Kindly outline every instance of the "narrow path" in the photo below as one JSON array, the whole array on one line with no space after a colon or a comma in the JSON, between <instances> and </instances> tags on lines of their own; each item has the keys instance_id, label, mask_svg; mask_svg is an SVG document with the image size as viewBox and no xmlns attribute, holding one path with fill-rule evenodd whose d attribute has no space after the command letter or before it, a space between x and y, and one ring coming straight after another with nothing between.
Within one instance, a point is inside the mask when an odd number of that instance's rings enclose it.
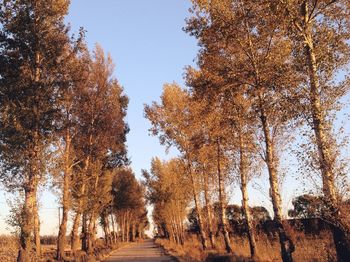
<instances>
[{"instance_id":1,"label":"narrow path","mask_svg":"<svg viewBox=\"0 0 350 262\"><path fill-rule=\"evenodd\" d=\"M142 242L132 243L127 246L114 251L108 259L104 260L104 262L132 261L139 262L165 261L175 261L169 256L165 255L163 250L159 246L154 243L154 240L146 240Z\"/></svg>"}]
</instances>

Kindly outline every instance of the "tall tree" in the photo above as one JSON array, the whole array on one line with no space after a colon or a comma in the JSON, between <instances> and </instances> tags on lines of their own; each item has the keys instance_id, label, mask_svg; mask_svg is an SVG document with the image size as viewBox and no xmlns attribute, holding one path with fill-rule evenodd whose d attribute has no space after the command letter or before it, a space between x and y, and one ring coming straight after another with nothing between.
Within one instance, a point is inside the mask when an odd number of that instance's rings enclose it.
<instances>
[{"instance_id":1,"label":"tall tree","mask_svg":"<svg viewBox=\"0 0 350 262\"><path fill-rule=\"evenodd\" d=\"M74 143L72 142L77 134L77 130L78 122L77 113L80 109L76 100L75 97L79 92L79 87L84 83L84 79L88 73L87 66L88 62L86 49L83 42L83 32L80 32L80 36L75 46L72 46L71 60L66 61L66 82L69 83L67 88L61 94L60 105L61 117L56 119L57 126L56 139L57 150L56 154L55 164L50 171L58 182L57 184L61 193L62 217L59 229L57 241L57 260L64 260L65 258L66 235L67 231L68 214L71 207L71 188L72 188L74 168L80 161L75 153Z\"/></svg>"},{"instance_id":2,"label":"tall tree","mask_svg":"<svg viewBox=\"0 0 350 262\"><path fill-rule=\"evenodd\" d=\"M1 156L6 172L2 172L2 177L8 186L15 186L24 191L24 218L22 222L20 238L20 250L18 256L18 261L30 261L32 250L32 239L34 228L38 239L38 223L36 203L38 185L45 171L45 158L54 129L54 120L59 112L57 103L60 91L66 87L63 71L70 48L70 40L67 34L68 30L64 23L64 17L68 12L69 0L52 0L49 5L47 1L20 0L0 1L0 59L1 119ZM36 241L36 251L39 256L39 246L40 241Z\"/></svg>"},{"instance_id":3,"label":"tall tree","mask_svg":"<svg viewBox=\"0 0 350 262\"><path fill-rule=\"evenodd\" d=\"M181 89L181 87L176 84L168 84L164 86L163 93L161 97L161 104L153 103L152 106L145 106L146 117L151 121L152 125L151 131L154 135L158 135L161 142L169 147L172 145L176 147L181 153L187 167L186 172L189 177L192 188L192 193L195 206L197 212L201 239L203 249L207 249L207 237L203 225L203 218L202 218L199 195L199 178L193 167L194 157L193 145L191 141L195 134L196 130L193 129L194 120L189 101L190 97L187 91Z\"/></svg>"},{"instance_id":4,"label":"tall tree","mask_svg":"<svg viewBox=\"0 0 350 262\"><path fill-rule=\"evenodd\" d=\"M78 106L80 109L77 113L79 126L77 131L79 135L74 138L75 147L81 161L80 166L80 174L83 176L84 182L78 182L84 202L79 201L81 205L80 210L83 214L83 250L90 252L92 251L94 234L93 229L103 203L99 201L100 194L102 189L111 187L111 175L109 171L124 164L127 160L125 142L128 127L124 120L128 102L128 98L123 94L123 90L117 81L113 76L114 65L110 56L106 57L101 47L97 45L89 64L89 73L80 91L74 98L78 100Z\"/></svg>"},{"instance_id":5,"label":"tall tree","mask_svg":"<svg viewBox=\"0 0 350 262\"><path fill-rule=\"evenodd\" d=\"M154 204L154 212L153 210L154 219L159 231L163 228L165 232L163 232L164 236L168 236L170 239L178 244L184 244L185 239L184 238L184 222L186 215L186 209L189 205L189 201L191 197L189 183L189 179L186 175L186 167L181 159L175 158L165 162L166 161L161 162L158 158L153 158L151 165L151 172L143 171L143 175L145 180L146 190L146 197L150 204Z\"/></svg>"},{"instance_id":6,"label":"tall tree","mask_svg":"<svg viewBox=\"0 0 350 262\"><path fill-rule=\"evenodd\" d=\"M274 211L274 219L278 228L281 250L281 255L284 261L292 261L292 253L295 247L283 227L280 190L278 184L278 150L277 145L278 139L284 136L289 122L294 119L294 111L288 110L296 107L298 103L290 103L296 97L299 77L295 72L291 63L291 43L283 36L277 20L269 19L270 7L268 3L264 2L258 5L254 2L248 1L214 1L194 1L194 9L193 16L188 21L187 31L198 38L201 49L198 63L202 71L212 74L217 78L225 79L225 85L215 86L198 92L205 93L219 93L218 97L222 100L226 99L227 90L241 88L242 96L252 101L251 110L259 124L258 136L261 140L262 156L266 163L269 175L271 198ZM216 89L221 87L221 91Z\"/></svg>"},{"instance_id":7,"label":"tall tree","mask_svg":"<svg viewBox=\"0 0 350 262\"><path fill-rule=\"evenodd\" d=\"M193 99L201 103L202 109L201 123L204 119L208 119L204 131L205 137L212 137L214 134L220 134L221 141L226 143L226 149L233 161L228 165L239 166L238 174L239 172L242 195L242 201L246 219L251 252L251 256L255 257L255 241L248 203L248 198L247 185L252 163L252 158L256 153L256 144L254 138L254 133L256 129L256 122L252 116L251 111L251 103L244 96L246 86L238 84L234 87L234 83L231 81L226 82L226 78L221 78L205 70L199 71L189 68L186 75L187 83L193 90ZM220 121L214 121L210 115L215 115L220 117ZM203 90L215 91L209 94ZM236 160L236 155L238 155L239 160ZM216 92L213 87L217 87ZM222 107L222 111L217 109ZM223 90L223 94L219 93ZM215 149L210 150L215 151Z\"/></svg>"},{"instance_id":8,"label":"tall tree","mask_svg":"<svg viewBox=\"0 0 350 262\"><path fill-rule=\"evenodd\" d=\"M112 190L113 206L113 210L116 212L119 219L119 226L121 229L122 241L124 242L135 241L136 233L136 228L138 228L139 224L143 223L142 219L144 219L145 212L144 193L144 189L141 184L137 181L135 176L131 169L127 168L121 168L116 174L113 180Z\"/></svg>"},{"instance_id":9,"label":"tall tree","mask_svg":"<svg viewBox=\"0 0 350 262\"><path fill-rule=\"evenodd\" d=\"M272 1L276 4L273 8L285 23L286 34L294 42L295 61L299 70L304 77L304 82L307 87L304 93L307 104L302 112L314 133L314 139L318 153L318 159L317 163L322 176L323 192L329 207L329 211L325 218L336 227L333 235L339 261L346 261L350 255L350 227L346 222L340 211L340 201L335 183L336 169L336 164L339 159L336 140L332 133L333 120L332 114L339 110L339 101L350 88L346 81L340 83L336 79L349 63L350 55L350 15L349 2L345 0L314 1L310 0Z\"/></svg>"}]
</instances>

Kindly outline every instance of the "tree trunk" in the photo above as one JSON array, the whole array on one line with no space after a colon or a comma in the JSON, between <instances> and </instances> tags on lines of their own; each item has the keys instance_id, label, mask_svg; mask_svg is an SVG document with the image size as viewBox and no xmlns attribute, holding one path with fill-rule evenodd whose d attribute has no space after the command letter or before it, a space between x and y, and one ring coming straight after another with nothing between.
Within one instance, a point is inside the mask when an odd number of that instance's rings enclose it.
<instances>
[{"instance_id":1,"label":"tree trunk","mask_svg":"<svg viewBox=\"0 0 350 262\"><path fill-rule=\"evenodd\" d=\"M177 209L176 200L174 204L175 205L175 209L173 209L172 218L173 216L173 223L174 231L176 236L176 240L177 244L181 244L182 246L181 235L179 224L179 222L177 218Z\"/></svg>"},{"instance_id":2,"label":"tree trunk","mask_svg":"<svg viewBox=\"0 0 350 262\"><path fill-rule=\"evenodd\" d=\"M37 195L37 191L36 189L35 196L33 212L33 218L34 222L33 224L34 228L33 228L35 247L36 257L39 258L40 258L41 254L41 250L40 233L40 223L38 211L38 204Z\"/></svg>"},{"instance_id":3,"label":"tree trunk","mask_svg":"<svg viewBox=\"0 0 350 262\"><path fill-rule=\"evenodd\" d=\"M88 234L87 213L85 205L83 197L85 193L86 187L85 181L82 182L81 190L81 194L79 198L79 207L80 211L82 214L82 230L81 228L82 234L81 245L81 249L86 252L88 251L87 234ZM90 162L90 156L87 156L85 160L84 166L84 170L83 174L85 174L86 175L89 168ZM92 142L92 137L91 134L89 139L90 141L89 145L91 146Z\"/></svg>"},{"instance_id":4,"label":"tree trunk","mask_svg":"<svg viewBox=\"0 0 350 262\"><path fill-rule=\"evenodd\" d=\"M132 242L135 242L135 225L133 221L132 224L131 228L132 232Z\"/></svg>"},{"instance_id":5,"label":"tree trunk","mask_svg":"<svg viewBox=\"0 0 350 262\"><path fill-rule=\"evenodd\" d=\"M61 223L59 227L59 230L57 242L57 260L64 260L65 256L66 237L69 206L69 192L71 175L70 158L70 148L71 142L69 130L67 129L65 140L66 145L65 148L65 163L63 179L63 185L62 192L63 190L62 203L62 219Z\"/></svg>"},{"instance_id":6,"label":"tree trunk","mask_svg":"<svg viewBox=\"0 0 350 262\"><path fill-rule=\"evenodd\" d=\"M95 223L96 217L95 219L95 214L93 211L90 217L90 220L87 226L87 231L85 236L86 238L85 243L86 241L86 249L87 253L92 253L94 248L95 232ZM84 243L84 240L83 241Z\"/></svg>"},{"instance_id":7,"label":"tree trunk","mask_svg":"<svg viewBox=\"0 0 350 262\"><path fill-rule=\"evenodd\" d=\"M75 216L72 228L71 235L71 249L74 256L76 256L77 251L79 247L79 238L80 240L78 233L79 226L81 218L81 213L79 212L77 212Z\"/></svg>"},{"instance_id":8,"label":"tree trunk","mask_svg":"<svg viewBox=\"0 0 350 262\"><path fill-rule=\"evenodd\" d=\"M36 206L35 199L36 199L35 195L36 189L35 191L36 186L32 184L28 183L28 184L25 188L25 193L24 212L23 221L21 226L20 241L20 247L17 259L18 262L30 262L32 253L32 241L33 225L34 221L32 212L35 204Z\"/></svg>"},{"instance_id":9,"label":"tree trunk","mask_svg":"<svg viewBox=\"0 0 350 262\"><path fill-rule=\"evenodd\" d=\"M144 232L141 228L140 226L140 230L139 233L140 231L139 235L140 233L140 238L143 239L144 239Z\"/></svg>"},{"instance_id":10,"label":"tree trunk","mask_svg":"<svg viewBox=\"0 0 350 262\"><path fill-rule=\"evenodd\" d=\"M181 245L184 245L184 237L182 223L180 215L179 217L180 212L176 212L175 215L176 222L178 234L179 236L179 240ZM180 209L178 208L177 208L178 210Z\"/></svg>"},{"instance_id":11,"label":"tree trunk","mask_svg":"<svg viewBox=\"0 0 350 262\"><path fill-rule=\"evenodd\" d=\"M172 224L168 222L166 226L166 228L168 235L168 239L173 242L176 243L176 240L172 225Z\"/></svg>"},{"instance_id":12,"label":"tree trunk","mask_svg":"<svg viewBox=\"0 0 350 262\"><path fill-rule=\"evenodd\" d=\"M185 234L183 221L180 219L181 231L181 235L182 243L184 246L185 242Z\"/></svg>"},{"instance_id":13,"label":"tree trunk","mask_svg":"<svg viewBox=\"0 0 350 262\"><path fill-rule=\"evenodd\" d=\"M110 237L108 230L108 229L107 225L103 225L103 229L105 237L105 245L108 246L111 244Z\"/></svg>"},{"instance_id":14,"label":"tree trunk","mask_svg":"<svg viewBox=\"0 0 350 262\"><path fill-rule=\"evenodd\" d=\"M88 220L86 211L84 211L82 217L82 237L81 250L82 250L86 252L88 251Z\"/></svg>"},{"instance_id":15,"label":"tree trunk","mask_svg":"<svg viewBox=\"0 0 350 262\"><path fill-rule=\"evenodd\" d=\"M113 245L114 243L113 234L112 236L111 229L110 224L111 224L109 220L108 213L106 216L106 221L107 225L106 223L108 236L109 241L109 245Z\"/></svg>"},{"instance_id":16,"label":"tree trunk","mask_svg":"<svg viewBox=\"0 0 350 262\"><path fill-rule=\"evenodd\" d=\"M114 218L113 209L111 215L110 213L112 224L112 228L113 232L112 236L113 240L113 244L115 244L117 241L117 233L115 227Z\"/></svg>"},{"instance_id":17,"label":"tree trunk","mask_svg":"<svg viewBox=\"0 0 350 262\"><path fill-rule=\"evenodd\" d=\"M101 222L105 237L105 244L107 247L110 243L110 238L108 230L109 225L108 227L106 212L104 211L101 215Z\"/></svg>"},{"instance_id":18,"label":"tree trunk","mask_svg":"<svg viewBox=\"0 0 350 262\"><path fill-rule=\"evenodd\" d=\"M176 221L174 219L174 222L172 224L175 237L177 245L178 244L180 244L179 232L178 230Z\"/></svg>"},{"instance_id":19,"label":"tree trunk","mask_svg":"<svg viewBox=\"0 0 350 262\"><path fill-rule=\"evenodd\" d=\"M130 238L130 224L128 212L127 210L126 221L126 242L129 242Z\"/></svg>"},{"instance_id":20,"label":"tree trunk","mask_svg":"<svg viewBox=\"0 0 350 262\"><path fill-rule=\"evenodd\" d=\"M40 165L38 162L38 139L39 141L37 121L33 136L33 151L31 152L30 163L29 162L30 171L24 185L25 200L23 210L23 218L21 226L20 243L20 247L17 259L17 261L24 262L30 261L32 257L32 242L34 236L35 250L37 255L36 260L40 254L40 238L39 221L39 217L37 207L37 199L38 177L38 166ZM35 104L34 111L38 121L38 110ZM38 58L37 54L35 58Z\"/></svg>"},{"instance_id":21,"label":"tree trunk","mask_svg":"<svg viewBox=\"0 0 350 262\"><path fill-rule=\"evenodd\" d=\"M350 228L341 220L339 213L339 206L336 193L334 174L334 161L332 157L331 139L330 135L327 131L327 124L325 118L325 114L322 108L320 93L321 92L317 73L318 67L314 47L314 43L311 26L312 21L309 20L309 12L307 4L305 2L302 6L302 11L304 16L305 30L304 34L305 50L307 60L307 64L309 72L310 90L310 99L312 118L312 125L315 135L318 152L318 157L322 176L323 188L323 193L330 213L326 215L325 219L330 221L335 227L333 231L333 237L336 248L338 261L348 261L350 254Z\"/></svg>"},{"instance_id":22,"label":"tree trunk","mask_svg":"<svg viewBox=\"0 0 350 262\"><path fill-rule=\"evenodd\" d=\"M68 216L68 209L63 204L63 209L62 220L59 229L57 244L57 260L64 260L65 258L66 237L67 226Z\"/></svg>"},{"instance_id":23,"label":"tree trunk","mask_svg":"<svg viewBox=\"0 0 350 262\"><path fill-rule=\"evenodd\" d=\"M279 237L281 248L281 257L284 262L293 262L292 253L294 251L294 245L292 241L286 232L283 225L282 220L281 199L278 184L278 180L276 166L276 157L274 152L274 148L272 140L270 136L270 128L264 110L261 104L260 109L261 116L260 116L264 134L266 155L266 161L268 169L270 186L270 193L272 201L273 208L274 214L274 220L278 230Z\"/></svg>"},{"instance_id":24,"label":"tree trunk","mask_svg":"<svg viewBox=\"0 0 350 262\"><path fill-rule=\"evenodd\" d=\"M194 179L191 169L190 167L189 169L188 169L191 181L192 187L192 192L195 204L195 209L197 213L198 218L199 230L202 245L204 251L205 250L207 249L207 241L206 236L203 225L201 211L199 205L199 203L198 196Z\"/></svg>"},{"instance_id":25,"label":"tree trunk","mask_svg":"<svg viewBox=\"0 0 350 262\"><path fill-rule=\"evenodd\" d=\"M137 237L138 239L142 239L141 232L141 223L138 223L137 228Z\"/></svg>"},{"instance_id":26,"label":"tree trunk","mask_svg":"<svg viewBox=\"0 0 350 262\"><path fill-rule=\"evenodd\" d=\"M212 213L211 204L208 193L209 188L208 181L208 175L205 173L203 173L204 181L204 195L206 207L207 219L209 235L209 237L211 245L212 248L215 249L215 239L213 231L212 218Z\"/></svg>"},{"instance_id":27,"label":"tree trunk","mask_svg":"<svg viewBox=\"0 0 350 262\"><path fill-rule=\"evenodd\" d=\"M123 212L123 214L121 218L121 234L122 242L125 242L125 212Z\"/></svg>"},{"instance_id":28,"label":"tree trunk","mask_svg":"<svg viewBox=\"0 0 350 262\"><path fill-rule=\"evenodd\" d=\"M109 237L108 228L105 217L104 215L101 215L101 224L103 231L104 235L105 245L108 246L109 244Z\"/></svg>"},{"instance_id":29,"label":"tree trunk","mask_svg":"<svg viewBox=\"0 0 350 262\"><path fill-rule=\"evenodd\" d=\"M250 211L248 203L247 179L247 157L245 149L242 134L239 130L239 138L240 160L240 170L241 182L242 202L242 206L245 219L247 228L247 231L249 243L250 248L251 258L254 258L256 254L256 245L254 231L252 223Z\"/></svg>"},{"instance_id":30,"label":"tree trunk","mask_svg":"<svg viewBox=\"0 0 350 262\"><path fill-rule=\"evenodd\" d=\"M337 257L337 261L341 262L345 262L349 261L350 256L349 245L350 247L349 238L349 233L346 228L344 228L341 222L336 224L332 227L333 239L336 249Z\"/></svg>"},{"instance_id":31,"label":"tree trunk","mask_svg":"<svg viewBox=\"0 0 350 262\"><path fill-rule=\"evenodd\" d=\"M224 183L221 172L221 165L220 161L221 159L220 140L218 137L217 142L217 167L219 190L219 199L220 211L221 229L224 237L225 247L227 253L231 253L233 252L230 241L229 234L227 230L226 215L226 203L224 189Z\"/></svg>"}]
</instances>

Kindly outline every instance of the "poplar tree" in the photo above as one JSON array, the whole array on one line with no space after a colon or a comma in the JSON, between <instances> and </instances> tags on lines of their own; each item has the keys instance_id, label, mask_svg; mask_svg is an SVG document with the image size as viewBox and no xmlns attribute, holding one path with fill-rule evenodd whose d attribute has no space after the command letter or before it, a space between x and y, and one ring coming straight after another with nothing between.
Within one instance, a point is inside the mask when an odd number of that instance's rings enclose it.
<instances>
[{"instance_id":1,"label":"poplar tree","mask_svg":"<svg viewBox=\"0 0 350 262\"><path fill-rule=\"evenodd\" d=\"M248 195L247 186L252 171L253 161L257 161L256 157L257 153L257 146L254 137L257 126L251 111L251 102L244 96L246 85L236 84L224 77L221 77L205 70L201 71L188 68L186 77L188 85L192 88L193 92L194 100L201 101L209 101L202 109L203 113L208 119L205 126L204 137L211 135L220 127L221 132L224 136L227 144L226 149L231 160L229 164L231 170L237 169L239 175L242 195L242 206L245 219L247 226L247 233L250 246L251 257L256 257L256 246L254 233L248 200ZM221 123L215 122L209 116L215 113L221 117ZM220 103L221 112L214 112L218 109L213 108L213 103ZM221 63L225 63L225 60L214 67L219 68ZM223 94L220 93L224 92L224 99L220 98ZM204 118L202 115L201 121L202 123ZM211 151L216 151L212 148ZM216 93L214 87L216 87ZM238 166L238 168L233 167Z\"/></svg>"},{"instance_id":2,"label":"poplar tree","mask_svg":"<svg viewBox=\"0 0 350 262\"><path fill-rule=\"evenodd\" d=\"M200 91L203 95L207 92L222 94L218 96L221 100L225 100L230 89L235 90L238 86L242 91L241 96L251 101L251 111L258 122L259 130L257 134L261 139L258 143L262 145L262 155L268 170L270 186L270 192L274 213L274 219L278 229L282 261L292 261L292 253L295 247L283 226L280 190L278 183L278 166L279 162L278 153L279 148L278 140L285 136L288 125L295 117L295 113L298 103L291 104L291 101L298 101L297 97L300 77L294 70L291 60L291 43L284 36L277 20L269 19L270 7L268 3L263 2L258 5L254 2L248 1L215 1L198 0L194 1L193 16L188 20L187 31L198 39L201 50L198 57L198 64L200 68L219 78L225 79L226 84L222 86L213 85L210 89Z\"/></svg>"},{"instance_id":3,"label":"poplar tree","mask_svg":"<svg viewBox=\"0 0 350 262\"><path fill-rule=\"evenodd\" d=\"M91 253L94 242L94 234L93 229L99 214L104 205L104 201L99 202L99 197L101 196L111 188L112 179L110 171L127 163L125 142L128 127L124 120L128 102L128 98L123 94L123 89L113 75L114 66L110 56L105 56L104 52L101 47L97 45L91 58L87 61L88 65L88 74L78 93L74 95L78 106L77 115L78 121L77 134L73 142L77 157L80 161L77 174L77 192L76 196L78 196L76 216L83 216L83 236L82 249ZM73 229L76 229L80 219L74 221ZM102 189L106 187L106 191ZM74 232L75 237L77 232Z\"/></svg>"},{"instance_id":4,"label":"poplar tree","mask_svg":"<svg viewBox=\"0 0 350 262\"><path fill-rule=\"evenodd\" d=\"M116 173L113 180L112 189L112 197L113 211L117 213L119 227L121 230L121 240L124 242L135 241L136 237L136 230L140 230L143 231L142 225L140 225L145 223L145 215L147 215L147 211L145 210L144 193L145 193L142 184L137 181L135 176L131 169L127 168L120 168ZM138 232L139 234L143 234L143 232Z\"/></svg>"},{"instance_id":5,"label":"poplar tree","mask_svg":"<svg viewBox=\"0 0 350 262\"><path fill-rule=\"evenodd\" d=\"M161 97L161 104L153 103L152 106L145 105L145 114L152 124L152 128L150 130L154 135L158 135L161 143L168 146L175 146L180 152L186 164L186 173L190 179L192 194L198 216L199 230L203 249L207 249L207 237L204 228L203 218L200 211L201 209L199 194L200 189L198 173L196 173L193 165L194 159L194 153L192 139L197 131L193 129L194 120L190 105L189 103L190 99L188 92L181 89L181 87L176 84L166 84L164 86L163 93Z\"/></svg>"},{"instance_id":6,"label":"poplar tree","mask_svg":"<svg viewBox=\"0 0 350 262\"><path fill-rule=\"evenodd\" d=\"M213 155L214 151L211 144L207 141L203 141L203 137L198 138L191 142L195 143L196 151L195 156L195 160L196 172L200 175L202 179L201 183L204 196L204 203L205 201L204 209L205 215L207 219L205 223L212 249L216 247L216 244L214 222L215 218L213 212L213 200L215 195L216 189L215 184L216 186L216 168L212 160L214 156Z\"/></svg>"},{"instance_id":7,"label":"poplar tree","mask_svg":"<svg viewBox=\"0 0 350 262\"><path fill-rule=\"evenodd\" d=\"M272 2L274 14L283 22L286 35L293 41L294 61L299 71L304 77L304 83L307 88L304 91L307 104L301 112L313 131L313 135L318 155L317 165L322 178L323 193L329 209L324 218L335 226L333 236L339 261L346 261L350 256L350 227L341 211L341 200L337 191L335 180L336 174L336 164L339 160L339 154L337 154L337 143L332 131L334 123L332 115L340 110L339 101L348 92L349 88L347 74L344 81L338 81L337 77L342 73L344 74L350 60L350 17L349 0L324 0L320 1L302 0L280 0Z\"/></svg>"},{"instance_id":8,"label":"poplar tree","mask_svg":"<svg viewBox=\"0 0 350 262\"><path fill-rule=\"evenodd\" d=\"M36 255L40 256L40 246L37 209L37 194L38 186L45 172L46 157L55 127L55 119L59 113L58 104L60 91L66 88L63 71L70 48L70 40L68 36L68 30L64 23L64 17L68 12L69 0L53 0L49 1L37 0L12 0L8 1L2 0L0 4L0 54L1 144L1 158L4 168L1 179L6 183L8 190L14 187L24 192L24 206L20 237L20 250L18 256L18 261L30 261L32 256L32 245L33 233L36 233Z\"/></svg>"},{"instance_id":9,"label":"poplar tree","mask_svg":"<svg viewBox=\"0 0 350 262\"><path fill-rule=\"evenodd\" d=\"M189 183L189 179L186 175L186 168L181 158L175 158L168 161L161 161L157 158L152 159L150 174L149 172L143 170L144 183L147 189L146 194L146 198L149 202L149 203L154 205L153 216L160 235L163 228L163 235L178 244L184 245L185 238L184 221L186 217L186 208L188 207L191 197Z\"/></svg>"},{"instance_id":10,"label":"poplar tree","mask_svg":"<svg viewBox=\"0 0 350 262\"><path fill-rule=\"evenodd\" d=\"M54 162L54 166L53 170L50 170L53 175L59 190L62 209L62 216L57 239L57 252L56 256L57 260L62 260L66 259L65 252L67 227L69 211L72 209L72 191L74 180L74 168L81 162L76 154L73 141L78 134L78 120L77 113L80 109L76 99L76 96L79 92L81 86L84 82L84 78L87 77L88 72L87 67L88 63L86 47L84 45L83 33L81 30L80 36L76 44L72 48L72 54L68 62L66 60L66 82L68 83L68 87L61 93L60 102L61 117L56 119L57 127L55 141L56 139L55 145L58 149L56 152Z\"/></svg>"},{"instance_id":11,"label":"poplar tree","mask_svg":"<svg viewBox=\"0 0 350 262\"><path fill-rule=\"evenodd\" d=\"M196 100L191 93L191 98L189 106L192 110L193 126L197 132L191 141L194 145L194 155L197 156L199 150L207 147L206 156L206 160L198 164L206 164L210 163L212 170L215 174L214 179L217 187L219 211L220 229L223 235L225 244L225 248L228 253L232 253L231 241L229 236L227 218L225 210L226 210L227 202L226 185L228 181L231 165L229 155L231 147L231 136L232 132L229 128L229 123L225 117L227 107L224 107L214 99L212 100Z\"/></svg>"}]
</instances>

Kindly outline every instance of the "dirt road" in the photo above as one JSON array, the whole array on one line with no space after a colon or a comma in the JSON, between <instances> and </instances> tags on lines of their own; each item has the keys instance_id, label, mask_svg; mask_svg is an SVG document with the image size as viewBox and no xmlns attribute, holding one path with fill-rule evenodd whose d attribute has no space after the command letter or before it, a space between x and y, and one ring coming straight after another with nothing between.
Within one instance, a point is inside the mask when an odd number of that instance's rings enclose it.
<instances>
[{"instance_id":1,"label":"dirt road","mask_svg":"<svg viewBox=\"0 0 350 262\"><path fill-rule=\"evenodd\" d=\"M155 244L153 240L146 240L143 242L132 243L128 245L113 252L109 258L103 261L106 262L113 262L128 261L140 262L163 261L175 261L169 256L165 255L163 250Z\"/></svg>"}]
</instances>

